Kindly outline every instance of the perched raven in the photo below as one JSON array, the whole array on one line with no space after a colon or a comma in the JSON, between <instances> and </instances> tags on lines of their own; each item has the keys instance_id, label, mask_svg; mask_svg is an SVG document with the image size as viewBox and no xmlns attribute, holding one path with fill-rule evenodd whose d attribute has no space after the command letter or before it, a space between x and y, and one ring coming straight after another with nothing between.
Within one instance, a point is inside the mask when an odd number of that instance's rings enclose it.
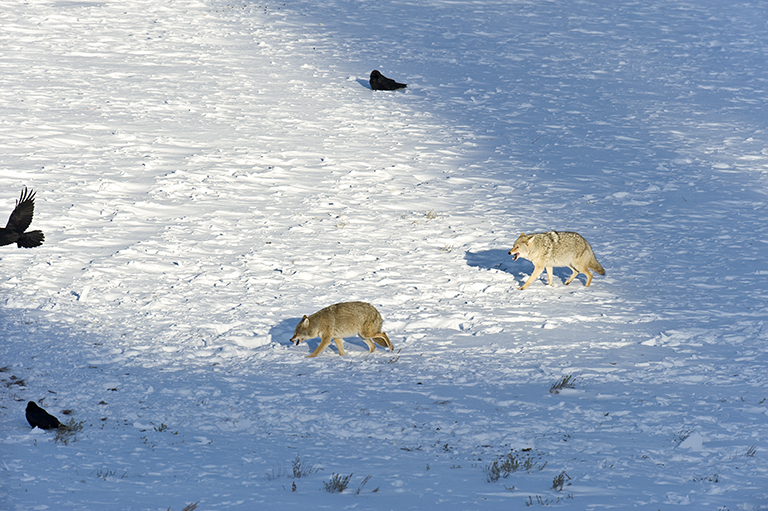
<instances>
[{"instance_id":1,"label":"perched raven","mask_svg":"<svg viewBox=\"0 0 768 511\"><path fill-rule=\"evenodd\" d=\"M5 228L0 228L0 246L16 243L19 248L29 248L36 247L42 244L44 240L44 236L43 232L39 230L24 232L30 225L33 217L35 192L29 191L25 187L11 215Z\"/></svg>"},{"instance_id":2,"label":"perched raven","mask_svg":"<svg viewBox=\"0 0 768 511\"><path fill-rule=\"evenodd\" d=\"M407 87L407 84L398 83L395 81L382 75L378 70L373 70L370 75L370 79L369 82L372 90L394 90L403 88Z\"/></svg>"},{"instance_id":3,"label":"perched raven","mask_svg":"<svg viewBox=\"0 0 768 511\"><path fill-rule=\"evenodd\" d=\"M59 428L61 425L57 418L51 415L39 406L33 401L29 401L26 410L26 418L30 426L45 429Z\"/></svg>"}]
</instances>

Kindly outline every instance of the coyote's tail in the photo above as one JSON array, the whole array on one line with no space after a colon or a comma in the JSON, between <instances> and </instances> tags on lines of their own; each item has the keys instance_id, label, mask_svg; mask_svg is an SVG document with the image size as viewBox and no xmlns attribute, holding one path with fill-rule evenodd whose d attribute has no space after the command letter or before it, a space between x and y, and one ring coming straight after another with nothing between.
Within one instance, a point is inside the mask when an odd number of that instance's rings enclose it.
<instances>
[{"instance_id":1,"label":"coyote's tail","mask_svg":"<svg viewBox=\"0 0 768 511\"><path fill-rule=\"evenodd\" d=\"M604 269L597 260L593 257L593 258L589 265L589 269L590 269L596 272L601 275L605 275L605 273L606 273Z\"/></svg>"}]
</instances>

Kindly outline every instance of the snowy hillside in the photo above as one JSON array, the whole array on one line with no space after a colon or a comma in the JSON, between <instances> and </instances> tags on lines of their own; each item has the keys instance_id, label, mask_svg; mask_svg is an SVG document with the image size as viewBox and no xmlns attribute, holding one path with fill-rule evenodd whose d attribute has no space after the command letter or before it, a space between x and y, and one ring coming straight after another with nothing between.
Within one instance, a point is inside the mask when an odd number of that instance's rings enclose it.
<instances>
[{"instance_id":1,"label":"snowy hillside","mask_svg":"<svg viewBox=\"0 0 768 511\"><path fill-rule=\"evenodd\" d=\"M768 10L760 1L607 1L288 0L283 2L0 0L0 222L5 222L25 186L38 192L32 228L45 231L41 248L0 247L0 509L179 510L194 502L200 510L251 509L615 509L768 510L768 265L768 65ZM378 308L396 351L368 353L363 340L348 338L346 358L333 347L307 360L318 339L294 347L289 340L300 318L334 302L368 301ZM590 242L607 275L563 285L571 270L557 267L554 288L543 278L521 292L534 264L506 255L519 234L553 229L578 231ZM83 429L68 438L29 427L23 413L29 399ZM370 91L367 77L373 68L409 86L394 92ZM570 375L573 387L550 392L555 382ZM345 492L325 491L351 474Z\"/></svg>"}]
</instances>

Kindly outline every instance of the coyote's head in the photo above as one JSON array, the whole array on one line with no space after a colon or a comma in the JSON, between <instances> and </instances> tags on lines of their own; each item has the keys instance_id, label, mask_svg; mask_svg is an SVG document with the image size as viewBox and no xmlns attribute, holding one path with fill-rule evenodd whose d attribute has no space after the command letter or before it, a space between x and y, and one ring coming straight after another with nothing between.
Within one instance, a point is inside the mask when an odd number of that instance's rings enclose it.
<instances>
[{"instance_id":1,"label":"coyote's head","mask_svg":"<svg viewBox=\"0 0 768 511\"><path fill-rule=\"evenodd\" d=\"M293 343L298 346L301 342L306 340L312 338L313 336L309 334L309 328L310 324L308 316L304 315L302 319L295 329L294 336L289 340Z\"/></svg>"},{"instance_id":2,"label":"coyote's head","mask_svg":"<svg viewBox=\"0 0 768 511\"><path fill-rule=\"evenodd\" d=\"M512 249L507 253L513 256L513 260L517 261L517 258L521 256L525 257L524 250L527 254L528 242L531 237L524 234L526 233L522 233L518 238L515 243Z\"/></svg>"}]
</instances>

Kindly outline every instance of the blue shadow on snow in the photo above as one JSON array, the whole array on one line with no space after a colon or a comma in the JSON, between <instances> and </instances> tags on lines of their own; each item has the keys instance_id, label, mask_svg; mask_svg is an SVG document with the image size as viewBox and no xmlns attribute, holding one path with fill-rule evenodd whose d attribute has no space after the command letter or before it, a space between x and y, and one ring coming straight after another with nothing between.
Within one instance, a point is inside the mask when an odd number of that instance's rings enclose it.
<instances>
[{"instance_id":1,"label":"blue shadow on snow","mask_svg":"<svg viewBox=\"0 0 768 511\"><path fill-rule=\"evenodd\" d=\"M295 318L285 318L271 328L269 332L272 341L281 345L290 346L294 345L290 341L290 339L293 335L295 328L301 320L302 318L299 317Z\"/></svg>"},{"instance_id":2,"label":"blue shadow on snow","mask_svg":"<svg viewBox=\"0 0 768 511\"><path fill-rule=\"evenodd\" d=\"M469 251L465 252L465 259L469 266L490 270L492 269L502 271L511 274L519 281L520 285L524 284L533 272L535 266L530 261L520 258L516 261L508 254L508 249L491 249L474 252ZM569 278L571 274L571 270L565 267L561 268L556 267L553 271L555 277L560 278L563 282ZM575 279L584 283L586 278L584 275L580 275ZM540 277L546 284L546 271L544 271Z\"/></svg>"}]
</instances>

